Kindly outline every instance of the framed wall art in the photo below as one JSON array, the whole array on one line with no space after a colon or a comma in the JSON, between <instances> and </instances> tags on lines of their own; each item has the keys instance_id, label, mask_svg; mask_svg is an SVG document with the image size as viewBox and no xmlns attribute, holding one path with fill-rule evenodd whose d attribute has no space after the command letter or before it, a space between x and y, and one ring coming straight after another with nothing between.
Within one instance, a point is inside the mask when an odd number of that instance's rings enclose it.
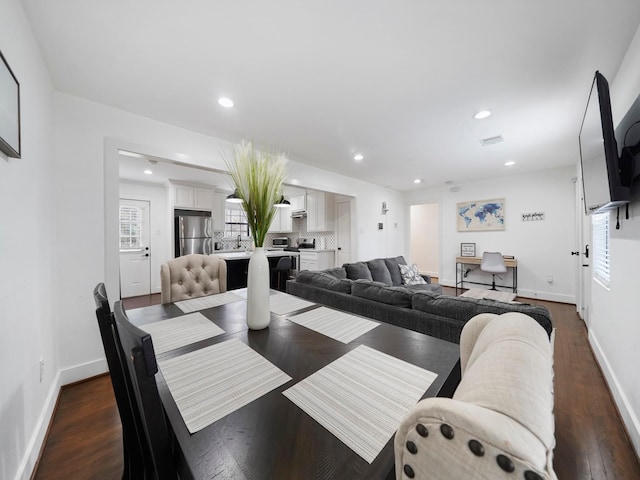
<instances>
[{"instance_id":1,"label":"framed wall art","mask_svg":"<svg viewBox=\"0 0 640 480\"><path fill-rule=\"evenodd\" d=\"M8 157L21 158L20 106L20 88L19 83L9 66L2 52L0 54L0 150L5 153Z\"/></svg>"},{"instance_id":2,"label":"framed wall art","mask_svg":"<svg viewBox=\"0 0 640 480\"><path fill-rule=\"evenodd\" d=\"M461 243L461 256L464 257L475 257L476 253L476 244L474 243Z\"/></svg>"},{"instance_id":3,"label":"framed wall art","mask_svg":"<svg viewBox=\"0 0 640 480\"><path fill-rule=\"evenodd\" d=\"M492 199L486 200L457 203L457 231L488 231L505 230L505 199Z\"/></svg>"}]
</instances>

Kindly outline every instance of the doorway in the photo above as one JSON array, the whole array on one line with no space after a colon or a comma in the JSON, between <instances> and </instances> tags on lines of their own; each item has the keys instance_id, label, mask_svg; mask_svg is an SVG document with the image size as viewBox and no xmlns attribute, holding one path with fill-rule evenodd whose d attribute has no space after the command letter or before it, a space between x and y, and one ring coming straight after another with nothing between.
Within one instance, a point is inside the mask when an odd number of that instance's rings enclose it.
<instances>
[{"instance_id":1,"label":"doorway","mask_svg":"<svg viewBox=\"0 0 640 480\"><path fill-rule=\"evenodd\" d=\"M339 266L351 262L351 200L347 201L337 201L337 226L336 230L337 250L337 258L336 265Z\"/></svg>"},{"instance_id":2,"label":"doorway","mask_svg":"<svg viewBox=\"0 0 640 480\"><path fill-rule=\"evenodd\" d=\"M121 298L126 298L151 294L151 254L149 238L150 222L150 201L120 199L119 213L120 284Z\"/></svg>"},{"instance_id":3,"label":"doorway","mask_svg":"<svg viewBox=\"0 0 640 480\"><path fill-rule=\"evenodd\" d=\"M439 269L440 247L440 228L439 203L427 203L429 204L410 205L410 252L411 262L417 265L420 273L429 275L433 277L440 277Z\"/></svg>"}]
</instances>

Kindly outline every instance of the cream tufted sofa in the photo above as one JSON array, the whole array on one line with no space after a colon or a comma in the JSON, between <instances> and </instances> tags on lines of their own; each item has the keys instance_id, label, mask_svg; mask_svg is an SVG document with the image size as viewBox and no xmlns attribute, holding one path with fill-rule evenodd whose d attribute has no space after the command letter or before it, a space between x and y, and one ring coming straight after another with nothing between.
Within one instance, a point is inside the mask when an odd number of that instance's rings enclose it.
<instances>
[{"instance_id":1,"label":"cream tufted sofa","mask_svg":"<svg viewBox=\"0 0 640 480\"><path fill-rule=\"evenodd\" d=\"M546 332L535 320L521 313L510 312L501 315L481 314L472 318L463 329L460 341L462 378L453 398L431 398L423 400L408 412L395 436L396 479L423 479L444 480L467 479L519 479L524 480L557 479L552 466L552 453L555 445L553 406L553 360L552 345Z\"/></svg>"},{"instance_id":2,"label":"cream tufted sofa","mask_svg":"<svg viewBox=\"0 0 640 480\"><path fill-rule=\"evenodd\" d=\"M160 273L161 277L161 303L167 303L220 293L227 291L227 268L225 260L215 255L207 255L193 254L176 258L161 265Z\"/></svg>"}]
</instances>

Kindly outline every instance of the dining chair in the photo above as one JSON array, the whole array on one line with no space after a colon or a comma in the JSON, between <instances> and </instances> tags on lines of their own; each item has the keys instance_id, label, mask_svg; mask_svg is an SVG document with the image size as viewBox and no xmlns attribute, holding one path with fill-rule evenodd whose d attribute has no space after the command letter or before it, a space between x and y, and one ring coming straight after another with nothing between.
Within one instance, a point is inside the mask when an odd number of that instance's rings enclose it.
<instances>
[{"instance_id":1,"label":"dining chair","mask_svg":"<svg viewBox=\"0 0 640 480\"><path fill-rule=\"evenodd\" d=\"M161 279L161 300L162 304L226 292L227 288L227 270L226 261L221 257L214 255L190 254L170 260L162 264L160 273Z\"/></svg>"},{"instance_id":2,"label":"dining chair","mask_svg":"<svg viewBox=\"0 0 640 480\"><path fill-rule=\"evenodd\" d=\"M94 289L93 294L96 306L96 315L104 349L111 381L122 426L124 467L122 476L122 480L136 480L144 477L144 466L142 450L139 440L136 424L136 412L131 401L133 390L123 359L119 341L108 299L104 283L99 283Z\"/></svg>"},{"instance_id":3,"label":"dining chair","mask_svg":"<svg viewBox=\"0 0 640 480\"><path fill-rule=\"evenodd\" d=\"M173 452L172 437L169 430L163 407L156 384L155 375L158 371L151 335L132 324L129 320L122 306L122 301L117 301L114 306L114 316L122 350L127 353L124 357L127 369L134 391L135 403L140 414L140 421L139 430L143 439L143 451L145 467L145 479L164 480L174 480L178 478Z\"/></svg>"},{"instance_id":4,"label":"dining chair","mask_svg":"<svg viewBox=\"0 0 640 480\"><path fill-rule=\"evenodd\" d=\"M480 269L482 271L487 272L492 274L492 286L491 290L496 290L495 279L496 275L502 273L508 272L503 259L503 255L499 252L484 252L481 262Z\"/></svg>"}]
</instances>

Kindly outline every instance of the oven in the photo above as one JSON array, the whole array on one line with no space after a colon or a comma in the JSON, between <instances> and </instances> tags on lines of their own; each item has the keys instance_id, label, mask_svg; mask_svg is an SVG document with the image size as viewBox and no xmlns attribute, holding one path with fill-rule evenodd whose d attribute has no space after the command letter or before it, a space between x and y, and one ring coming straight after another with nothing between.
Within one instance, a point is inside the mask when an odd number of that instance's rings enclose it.
<instances>
[{"instance_id":1,"label":"oven","mask_svg":"<svg viewBox=\"0 0 640 480\"><path fill-rule=\"evenodd\" d=\"M272 248L285 248L290 246L290 239L287 237L274 237L272 240Z\"/></svg>"}]
</instances>

